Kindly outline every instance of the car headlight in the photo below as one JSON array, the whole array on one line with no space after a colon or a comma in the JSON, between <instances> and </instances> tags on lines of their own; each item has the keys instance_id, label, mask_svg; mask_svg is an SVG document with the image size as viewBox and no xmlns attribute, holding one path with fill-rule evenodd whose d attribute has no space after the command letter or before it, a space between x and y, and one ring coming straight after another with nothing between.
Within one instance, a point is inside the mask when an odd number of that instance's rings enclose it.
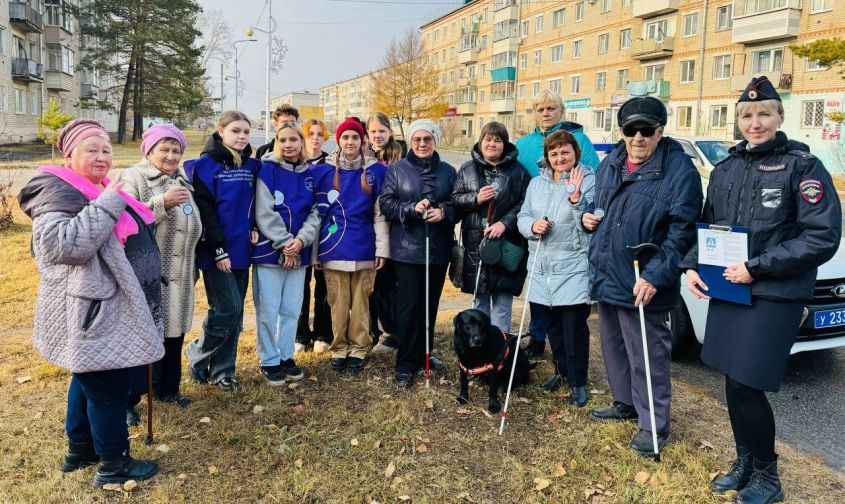
<instances>
[{"instance_id":1,"label":"car headlight","mask_svg":"<svg viewBox=\"0 0 845 504\"><path fill-rule=\"evenodd\" d=\"M803 325L807 318L809 314L809 310L806 306L803 308L801 320L799 324L799 327Z\"/></svg>"}]
</instances>

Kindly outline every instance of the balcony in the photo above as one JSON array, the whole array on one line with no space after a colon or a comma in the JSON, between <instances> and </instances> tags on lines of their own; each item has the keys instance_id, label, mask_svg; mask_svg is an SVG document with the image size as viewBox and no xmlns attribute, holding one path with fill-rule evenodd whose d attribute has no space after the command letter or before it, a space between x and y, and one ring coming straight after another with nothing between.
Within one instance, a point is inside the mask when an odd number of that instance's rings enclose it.
<instances>
[{"instance_id":1,"label":"balcony","mask_svg":"<svg viewBox=\"0 0 845 504\"><path fill-rule=\"evenodd\" d=\"M678 0L633 0L633 16L640 18L647 18L677 11L678 9Z\"/></svg>"},{"instance_id":2,"label":"balcony","mask_svg":"<svg viewBox=\"0 0 845 504\"><path fill-rule=\"evenodd\" d=\"M780 71L773 71L769 72L754 72L745 74L735 75L731 77L731 91L743 91L746 87L753 77L758 77L762 75L766 75L778 91L790 91L792 87L793 74L789 73L785 73Z\"/></svg>"},{"instance_id":3,"label":"balcony","mask_svg":"<svg viewBox=\"0 0 845 504\"><path fill-rule=\"evenodd\" d=\"M44 28L44 40L45 44L56 45L70 45L73 37L72 33L60 26L56 25L46 25Z\"/></svg>"},{"instance_id":4,"label":"balcony","mask_svg":"<svg viewBox=\"0 0 845 504\"><path fill-rule=\"evenodd\" d=\"M668 57L672 56L674 49L674 37L667 36L661 41L654 39L638 39L633 41L632 53L632 57L640 61Z\"/></svg>"},{"instance_id":5,"label":"balcony","mask_svg":"<svg viewBox=\"0 0 845 504\"><path fill-rule=\"evenodd\" d=\"M24 58L14 58L12 61L12 79L23 82L43 82L43 64Z\"/></svg>"},{"instance_id":6,"label":"balcony","mask_svg":"<svg viewBox=\"0 0 845 504\"><path fill-rule=\"evenodd\" d=\"M500 98L498 99L490 99L490 111L500 113L514 113L515 102L513 98Z\"/></svg>"},{"instance_id":7,"label":"balcony","mask_svg":"<svg viewBox=\"0 0 845 504\"><path fill-rule=\"evenodd\" d=\"M642 81L630 81L627 85L627 91L629 96L651 96L663 99L668 99L670 96L670 82L663 80L644 80Z\"/></svg>"},{"instance_id":8,"label":"balcony","mask_svg":"<svg viewBox=\"0 0 845 504\"><path fill-rule=\"evenodd\" d=\"M28 33L43 33L43 26L42 15L26 3L18 2L10 2L9 7L9 21L19 29Z\"/></svg>"},{"instance_id":9,"label":"balcony","mask_svg":"<svg viewBox=\"0 0 845 504\"><path fill-rule=\"evenodd\" d=\"M478 50L475 46L461 50L458 54L458 64L469 64L474 63L478 61Z\"/></svg>"},{"instance_id":10,"label":"balcony","mask_svg":"<svg viewBox=\"0 0 845 504\"><path fill-rule=\"evenodd\" d=\"M67 74L60 70L48 69L46 73L45 86L49 89L55 91L72 91L74 88L74 76Z\"/></svg>"},{"instance_id":11,"label":"balcony","mask_svg":"<svg viewBox=\"0 0 845 504\"><path fill-rule=\"evenodd\" d=\"M457 103L457 115L463 115L474 114L476 111L476 103Z\"/></svg>"},{"instance_id":12,"label":"balcony","mask_svg":"<svg viewBox=\"0 0 845 504\"><path fill-rule=\"evenodd\" d=\"M516 68L512 66L505 66L507 67L496 68L491 71L491 82L493 83L505 81L514 81L516 76Z\"/></svg>"},{"instance_id":13,"label":"balcony","mask_svg":"<svg viewBox=\"0 0 845 504\"><path fill-rule=\"evenodd\" d=\"M516 35L505 37L499 40L494 40L492 47L492 54L497 54L505 52L510 52L515 53L519 50L520 38Z\"/></svg>"},{"instance_id":14,"label":"balcony","mask_svg":"<svg viewBox=\"0 0 845 504\"><path fill-rule=\"evenodd\" d=\"M495 11L493 17L493 22L496 23L509 20L519 20L519 7L512 2L506 2L510 4L500 9Z\"/></svg>"},{"instance_id":15,"label":"balcony","mask_svg":"<svg viewBox=\"0 0 845 504\"><path fill-rule=\"evenodd\" d=\"M477 77L474 75L470 76L462 76L457 79L457 85L459 88L470 87L475 87L477 84Z\"/></svg>"},{"instance_id":16,"label":"balcony","mask_svg":"<svg viewBox=\"0 0 845 504\"><path fill-rule=\"evenodd\" d=\"M95 84L87 83L81 83L80 97L84 99L98 99L99 86Z\"/></svg>"},{"instance_id":17,"label":"balcony","mask_svg":"<svg viewBox=\"0 0 845 504\"><path fill-rule=\"evenodd\" d=\"M788 4L776 9L764 12L741 15L735 14L732 31L732 42L748 44L786 38L794 37L799 34L801 15L801 0L790 0Z\"/></svg>"}]
</instances>

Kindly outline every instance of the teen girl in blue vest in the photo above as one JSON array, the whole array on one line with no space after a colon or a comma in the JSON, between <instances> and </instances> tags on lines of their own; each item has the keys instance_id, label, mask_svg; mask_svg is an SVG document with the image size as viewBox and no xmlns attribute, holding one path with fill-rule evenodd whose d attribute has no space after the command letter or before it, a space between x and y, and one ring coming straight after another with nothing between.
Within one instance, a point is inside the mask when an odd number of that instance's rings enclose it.
<instances>
[{"instance_id":1,"label":"teen girl in blue vest","mask_svg":"<svg viewBox=\"0 0 845 504\"><path fill-rule=\"evenodd\" d=\"M248 284L252 247L250 239L253 226L253 205L255 176L260 165L258 160L250 158L249 134L251 125L246 115L235 110L222 113L217 129L209 139L199 159L187 161L184 168L195 189L195 200L199 210L203 227L203 235L197 247L197 266L202 271L209 308L201 336L189 344L185 352L188 359L190 376L195 382L217 384L222 390L233 391L237 388L235 369L238 339L242 325L244 300ZM181 210L190 211L187 207Z\"/></svg>"},{"instance_id":2,"label":"teen girl in blue vest","mask_svg":"<svg viewBox=\"0 0 845 504\"><path fill-rule=\"evenodd\" d=\"M365 154L362 144L364 133L361 123L355 118L349 118L337 128L336 137L339 149L327 158L327 163L314 167L313 172L321 224L316 251L315 267L324 269L329 303L331 307L334 338L331 347L331 366L338 371L348 369L355 374L361 371L372 341L369 332L369 297L373 290L376 270L381 268L389 254L389 228L378 207L378 198L387 169L374 158Z\"/></svg>"},{"instance_id":3,"label":"teen girl in blue vest","mask_svg":"<svg viewBox=\"0 0 845 504\"><path fill-rule=\"evenodd\" d=\"M303 378L303 374L293 360L295 339L299 315L303 304L305 273L311 258L310 248L316 237L320 219L317 211L312 174L305 159L303 145L305 140L302 130L295 122L288 121L281 124L277 130L273 149L264 155L256 183L255 224L259 232L259 238L252 255L253 269L253 292L257 324L257 348L262 373L271 385L284 385L285 379L298 380Z\"/></svg>"}]
</instances>

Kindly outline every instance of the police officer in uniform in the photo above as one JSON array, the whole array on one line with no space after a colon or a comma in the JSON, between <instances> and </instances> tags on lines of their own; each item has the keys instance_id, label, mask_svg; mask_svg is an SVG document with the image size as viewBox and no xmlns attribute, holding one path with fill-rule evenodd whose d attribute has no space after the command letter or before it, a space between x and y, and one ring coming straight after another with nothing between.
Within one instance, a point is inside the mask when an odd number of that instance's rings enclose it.
<instances>
[{"instance_id":1,"label":"police officer in uniform","mask_svg":"<svg viewBox=\"0 0 845 504\"><path fill-rule=\"evenodd\" d=\"M841 229L840 203L829 173L805 144L790 139L778 128L784 123L784 111L781 99L770 81L764 76L752 79L736 104L738 126L744 138L712 172L701 221L720 225L741 226L749 228L748 261L728 266L722 274L729 282L751 285L752 305L747 306L714 299L710 300L702 357L703 362L725 374L727 404L738 456L728 473L713 482L714 492L738 491L736 502L759 504L783 501L784 496L777 470L774 415L765 394L779 389L790 350L798 334L804 305L812 297L818 266L833 257L840 243ZM688 289L699 298L708 298L707 287L697 273L697 247L693 247L682 263L687 270Z\"/></svg>"}]
</instances>

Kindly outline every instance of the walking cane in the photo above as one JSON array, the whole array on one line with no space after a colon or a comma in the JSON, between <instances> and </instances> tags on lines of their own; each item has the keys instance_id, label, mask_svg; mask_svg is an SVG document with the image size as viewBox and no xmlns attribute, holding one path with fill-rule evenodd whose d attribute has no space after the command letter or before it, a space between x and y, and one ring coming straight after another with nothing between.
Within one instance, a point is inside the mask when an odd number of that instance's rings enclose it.
<instances>
[{"instance_id":1,"label":"walking cane","mask_svg":"<svg viewBox=\"0 0 845 504\"><path fill-rule=\"evenodd\" d=\"M533 278L536 268L536 264L539 257L541 248L543 235L539 235L537 247L529 276L527 288L517 337L517 342L513 358L513 363L510 375L504 404L501 416L501 421L499 431L500 436L503 434L512 387L514 377L516 368L517 357L520 349L521 338L523 333L527 310L529 303L528 299L530 294ZM548 221L548 217L544 217L544 220ZM548 228L547 232L551 231Z\"/></svg>"},{"instance_id":2,"label":"walking cane","mask_svg":"<svg viewBox=\"0 0 845 504\"><path fill-rule=\"evenodd\" d=\"M152 380L153 368L153 364L151 363L147 365L147 431L146 444L150 446L153 442L153 401L152 397L153 391Z\"/></svg>"},{"instance_id":3,"label":"walking cane","mask_svg":"<svg viewBox=\"0 0 845 504\"><path fill-rule=\"evenodd\" d=\"M426 388L430 388L430 349L429 332L430 328L429 317L430 304L429 297L429 280L430 260L429 241L430 243L428 220L428 208L423 212L423 218L425 222L426 248L425 257L425 331L426 353L425 363L426 383Z\"/></svg>"},{"instance_id":4,"label":"walking cane","mask_svg":"<svg viewBox=\"0 0 845 504\"><path fill-rule=\"evenodd\" d=\"M645 365L646 380L649 406L649 416L652 436L654 457L657 462L661 460L658 446L654 408L653 391L651 379L650 362L647 344L644 309L644 305L640 302L639 307L639 313L642 342ZM628 246L629 251L633 257L633 262L635 273L635 284L640 280L640 273L638 257L640 253L647 249L660 254L661 250L657 245L645 242L635 246Z\"/></svg>"}]
</instances>

